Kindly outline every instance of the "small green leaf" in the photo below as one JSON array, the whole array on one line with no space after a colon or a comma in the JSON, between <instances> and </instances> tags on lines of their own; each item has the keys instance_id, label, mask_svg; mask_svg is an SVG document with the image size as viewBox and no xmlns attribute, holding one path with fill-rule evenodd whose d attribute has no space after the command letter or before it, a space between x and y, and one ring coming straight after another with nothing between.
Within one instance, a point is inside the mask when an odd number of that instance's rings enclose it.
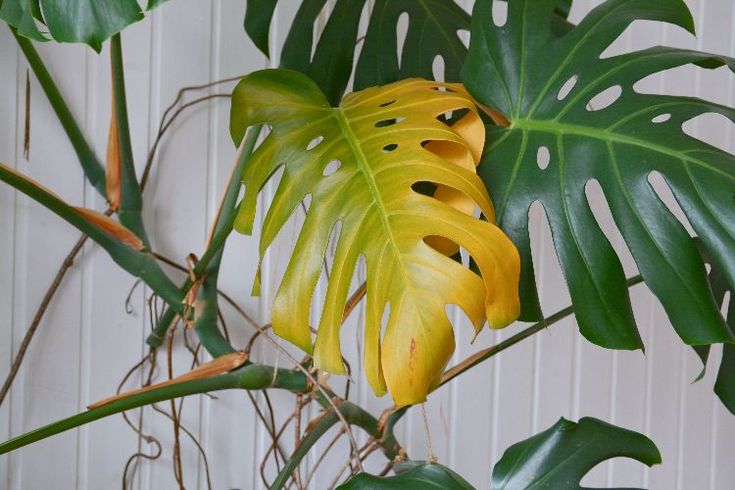
<instances>
[{"instance_id":1,"label":"small green leaf","mask_svg":"<svg viewBox=\"0 0 735 490\"><path fill-rule=\"evenodd\" d=\"M700 99L637 93L632 86L649 75L689 64L710 68L735 64L733 59L694 51L659 47L602 58L602 53L636 20L662 21L693 31L692 16L682 0L607 0L593 10L563 37L553 27L555 0L509 0L508 22L501 28L492 23L491 0L477 0L473 16L472 39L462 78L472 96L506 116L509 125L489 127L485 156L478 170L493 197L500 226L513 238L523 257L522 293L524 321L541 319L529 239L528 212L534 201L543 205L552 231L557 254L570 291L581 333L593 343L608 348L636 349L642 347L619 258L594 217L585 190L591 181L601 186L612 215L648 287L661 302L680 338L689 345L704 345L733 339L707 284L706 271L692 238L655 192L648 178L655 173L662 175L699 237L721 267L730 285L735 285L735 213L731 213L735 191L735 157L686 134L681 125L703 113L718 113L735 121L735 110ZM620 94L608 106L591 107L589 102L612 87ZM542 163L537 156L545 150L550 160Z\"/></svg>"},{"instance_id":2,"label":"small green leaf","mask_svg":"<svg viewBox=\"0 0 735 490\"><path fill-rule=\"evenodd\" d=\"M397 476L387 477L381 477L363 473L357 475L344 484L339 486L337 490L421 490L430 489L453 490L475 490L472 486L459 475L445 466L418 461L401 463L402 470Z\"/></svg>"},{"instance_id":3,"label":"small green leaf","mask_svg":"<svg viewBox=\"0 0 735 490\"><path fill-rule=\"evenodd\" d=\"M603 461L616 457L628 457L650 466L661 463L661 456L654 443L644 435L612 425L594 418L584 417L577 423L562 418L550 428L530 438L509 447L493 470L491 484L491 490L508 490L523 489L574 490L581 489L580 483L582 479L590 470Z\"/></svg>"}]
</instances>

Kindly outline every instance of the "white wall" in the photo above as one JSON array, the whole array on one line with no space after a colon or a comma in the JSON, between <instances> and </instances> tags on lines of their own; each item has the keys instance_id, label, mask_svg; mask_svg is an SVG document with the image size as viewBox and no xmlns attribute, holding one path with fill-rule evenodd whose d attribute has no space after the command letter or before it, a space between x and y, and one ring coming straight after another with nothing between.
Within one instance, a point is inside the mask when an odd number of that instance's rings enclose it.
<instances>
[{"instance_id":1,"label":"white wall","mask_svg":"<svg viewBox=\"0 0 735 490\"><path fill-rule=\"evenodd\" d=\"M549 426L561 416L573 419L590 415L648 434L660 447L665 463L650 470L625 459L598 467L584 482L589 485L646 486L657 489L729 489L735 480L735 422L711 392L718 355L713 356L708 375L701 383L690 384L701 368L697 359L674 335L659 304L639 285L632 294L647 354L604 351L583 340L570 319L509 350L431 396L427 407L434 450L440 459L481 488L488 487L489 469L508 445ZM144 355L143 341L149 328L143 287L136 288L131 296L132 313L125 314L124 302L135 280L117 269L102 250L88 246L69 274L43 321L8 401L0 409L0 438L5 439L82 410L87 403L111 395L125 372ZM244 0L214 1L178 0L170 2L123 35L135 159L141 168L164 108L174 99L177 89L251 71L268 65L242 32ZM221 99L187 112L163 144L147 197L147 220L157 251L181 261L188 252L200 252L234 153L227 132L228 104ZM38 205L0 185L0 375L2 379L48 284L79 234ZM30 118L30 159L22 157L27 65L7 29L0 29L0 160L46 184L70 202L103 210L104 203L83 181L75 156L36 81L31 77ZM118 489L125 461L139 448L138 438L119 415L55 437L0 458L0 489ZM186 400L182 421L202 441L210 463L214 488L260 488L258 465L269 442L247 397L238 391ZM109 58L79 46L45 44L38 47L99 155L104 155L109 113ZM730 0L691 1L701 37L696 40L679 30L646 24L620 41L629 47L668 43L735 55L735 7ZM222 286L261 321L267 321L267 309L298 224L299 216L265 261L265 296L253 299L248 294L256 263L256 239L234 237L228 249ZM701 95L734 105L733 80L723 70L692 76L695 71L680 70L647 84L652 89ZM131 488L160 489L175 488L171 464L171 423L148 408L144 416L144 430L162 440L164 455L155 462L143 461ZM551 313L569 304L546 227L539 225L533 234L545 311ZM415 459L425 457L426 447L421 412L413 409L397 433ZM499 333L484 332L472 347L469 327L458 328L458 360L517 331L518 325ZM182 440L187 488L206 488L203 464L190 440ZM694 128L718 145L730 144L730 128L708 119ZM298 1L282 1L275 20L274 45L282 41ZM357 371L352 392L355 399L378 413L389 402L374 399ZM345 458L347 446L342 443L313 487L325 488ZM253 333L230 311L225 312L237 346ZM175 356L176 371L184 372L191 358L180 345ZM596 1L577 0L573 16L576 20ZM354 359L355 320L344 336ZM273 399L292 407L293 398L280 392ZM257 356L273 360L272 350L264 343ZM627 273L635 273L629 255L624 251ZM143 441L139 449L147 454L154 450ZM376 456L370 464L378 468L385 462ZM293 445L293 431L287 432L286 446ZM315 461L317 449L304 466Z\"/></svg>"}]
</instances>

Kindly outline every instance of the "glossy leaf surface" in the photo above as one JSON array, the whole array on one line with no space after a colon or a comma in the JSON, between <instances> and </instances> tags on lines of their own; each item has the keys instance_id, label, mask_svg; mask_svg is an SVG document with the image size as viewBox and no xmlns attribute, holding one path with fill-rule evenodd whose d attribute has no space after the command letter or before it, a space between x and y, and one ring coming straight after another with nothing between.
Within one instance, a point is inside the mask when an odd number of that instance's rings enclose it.
<instances>
[{"instance_id":1,"label":"glossy leaf surface","mask_svg":"<svg viewBox=\"0 0 735 490\"><path fill-rule=\"evenodd\" d=\"M355 72L355 89L395 82L403 78L416 77L433 78L432 65L437 56L442 56L445 68L445 81L459 82L459 73L467 52L459 34L459 30L469 30L470 16L453 0L377 0L369 17L368 27ZM314 47L313 40L318 18L327 0L303 0L295 17L297 21L291 27L281 53L281 67L297 70L311 77L327 96L331 104L336 105L342 97L352 73L358 39L358 27L366 4L366 0L337 0ZM248 0L245 22L245 29L258 47L268 56L268 32L277 0ZM399 59L397 32L399 18L405 12L408 16L407 34Z\"/></svg>"},{"instance_id":2,"label":"glossy leaf surface","mask_svg":"<svg viewBox=\"0 0 735 490\"><path fill-rule=\"evenodd\" d=\"M78 42L87 44L99 52L103 42L129 25L143 19L143 12L136 0L2 0L0 8L0 18L16 29L19 34L28 38L41 41L51 39L61 42ZM147 7L150 9L162 4L165 0L149 0Z\"/></svg>"},{"instance_id":3,"label":"glossy leaf surface","mask_svg":"<svg viewBox=\"0 0 735 490\"><path fill-rule=\"evenodd\" d=\"M350 94L334 109L311 79L293 70L258 71L242 79L233 93L231 132L237 143L251 124L270 124L273 130L249 160L243 179L246 189L235 229L251 234L259 191L276 171L283 167L283 174L262 228L261 256L302 200L310 199L307 216L274 302L272 320L274 331L309 353L313 352L310 328L311 299L321 272L323 259L332 234L336 250L313 353L317 368L343 374L339 333L351 279L361 254L367 265L367 296L364 356L366 375L375 392L382 395L388 388L398 405L422 402L437 382L454 349L454 335L445 311L446 304L460 305L478 330L487 318L492 327L503 327L518 317L518 254L509 239L492 223L478 219L450 199L462 195L492 221L493 209L486 191L475 170L484 138L484 129L472 102L460 86L414 79ZM478 265L482 277L428 245L424 240L439 236L466 249ZM438 186L436 199L413 191L412 185L428 181ZM466 115L451 127L436 118L451 111L466 111ZM381 338L381 320L388 304L391 312Z\"/></svg>"},{"instance_id":4,"label":"glossy leaf surface","mask_svg":"<svg viewBox=\"0 0 735 490\"><path fill-rule=\"evenodd\" d=\"M653 442L644 435L606 423L597 419L586 417L575 423L562 418L550 428L530 438L509 447L493 470L490 489L495 490L534 489L539 490L578 490L582 479L590 470L603 461L617 457L632 458L649 466L661 463L661 455Z\"/></svg>"},{"instance_id":5,"label":"glossy leaf surface","mask_svg":"<svg viewBox=\"0 0 735 490\"><path fill-rule=\"evenodd\" d=\"M408 462L400 464L405 467L403 472L395 476L381 477L366 473L362 473L357 475L344 484L339 486L337 490L422 490L426 489L457 490L473 490L473 487L455 472L439 464L433 464L422 462Z\"/></svg>"},{"instance_id":6,"label":"glossy leaf surface","mask_svg":"<svg viewBox=\"0 0 735 490\"><path fill-rule=\"evenodd\" d=\"M366 8L366 0L337 0L314 47L315 30L327 0L303 0L296 15L281 53L281 67L300 71L316 81L334 106L339 102L352 75L355 57L358 52L354 78L355 90L391 83L404 78L417 77L435 79L433 67L437 57L441 58L443 68L442 81L458 82L467 51L461 35L470 29L470 15L453 0L376 0L370 12ZM248 0L244 25L246 31L258 48L267 56L271 55L268 40L271 22L279 0ZM556 0L554 22L564 30L570 26L565 20L572 4L572 0ZM405 36L401 46L398 35L403 15L407 17ZM358 28L363 17L367 22L367 31L364 39L359 39Z\"/></svg>"},{"instance_id":7,"label":"glossy leaf surface","mask_svg":"<svg viewBox=\"0 0 735 490\"><path fill-rule=\"evenodd\" d=\"M714 387L714 392L729 411L735 415L735 343L723 343L722 348L722 354ZM726 277L707 255L703 254L705 262L710 264L711 268L708 276L717 304L722 306L727 312L727 324L735 334L735 289L728 284ZM694 347L706 366L710 352L710 346ZM698 380L705 376L704 368Z\"/></svg>"},{"instance_id":8,"label":"glossy leaf surface","mask_svg":"<svg viewBox=\"0 0 735 490\"><path fill-rule=\"evenodd\" d=\"M733 109L693 98L637 93L632 86L646 76L692 63L711 68L734 63L728 58L692 51L661 47L601 58L602 54L635 19L667 22L693 31L693 19L682 0L608 0L591 11L578 25L562 37L551 28L554 0L510 0L507 24L500 28L492 23L492 0L478 0L475 5L470 52L462 75L467 88L480 103L504 113L510 125L489 128L486 154L478 171L488 187L496 205L498 224L511 236L522 254L522 319L541 319L531 256L528 226L528 210L535 200L543 204L554 238L554 245L569 287L581 333L592 342L608 348L636 349L643 346L635 324L621 263L593 215L585 190L595 180L603 190L610 211L646 283L662 303L679 336L690 346L721 342L732 338L708 285L705 268L692 238L663 202L648 180L653 172L661 174L715 262L720 265L728 284L735 285L735 213L730 212L735 188L735 160L733 156L685 134L681 124L703 113L718 113L734 120ZM589 103L601 94L610 96L604 103ZM547 162L538 156L547 151Z\"/></svg>"}]
</instances>

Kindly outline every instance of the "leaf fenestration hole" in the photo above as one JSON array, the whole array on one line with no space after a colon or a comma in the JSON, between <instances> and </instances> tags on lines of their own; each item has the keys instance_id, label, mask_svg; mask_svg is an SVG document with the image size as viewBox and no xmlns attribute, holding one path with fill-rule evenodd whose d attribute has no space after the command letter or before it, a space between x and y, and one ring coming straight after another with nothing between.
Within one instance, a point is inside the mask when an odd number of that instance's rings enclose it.
<instances>
[{"instance_id":1,"label":"leaf fenestration hole","mask_svg":"<svg viewBox=\"0 0 735 490\"><path fill-rule=\"evenodd\" d=\"M309 143L306 148L307 152L317 147L322 142L324 138L320 135L312 139Z\"/></svg>"},{"instance_id":2,"label":"leaf fenestration hole","mask_svg":"<svg viewBox=\"0 0 735 490\"><path fill-rule=\"evenodd\" d=\"M650 121L655 124L658 124L666 122L670 120L672 115L669 113L665 113L656 116Z\"/></svg>"},{"instance_id":3,"label":"leaf fenestration hole","mask_svg":"<svg viewBox=\"0 0 735 490\"><path fill-rule=\"evenodd\" d=\"M604 236L608 243L602 243L598 246L602 249L608 245L612 248L618 257L623 268L625 275L628 277L635 275L638 271L634 260L625 240L622 235L609 206L609 202L599 181L595 179L591 179L585 183L584 191L587 203L597 225ZM591 233L593 227L588 225Z\"/></svg>"},{"instance_id":4,"label":"leaf fenestration hole","mask_svg":"<svg viewBox=\"0 0 735 490\"><path fill-rule=\"evenodd\" d=\"M470 31L466 29L457 29L457 34L459 38L466 48L470 47L469 46L470 35Z\"/></svg>"},{"instance_id":5,"label":"leaf fenestration hole","mask_svg":"<svg viewBox=\"0 0 735 490\"><path fill-rule=\"evenodd\" d=\"M731 291L725 291L723 298L723 301L721 307L721 311L724 318L727 318L729 314L729 309L731 305Z\"/></svg>"},{"instance_id":6,"label":"leaf fenestration hole","mask_svg":"<svg viewBox=\"0 0 735 490\"><path fill-rule=\"evenodd\" d=\"M398 147L398 145L393 143L386 145L383 147L383 151L386 152L391 152L397 149Z\"/></svg>"},{"instance_id":7,"label":"leaf fenestration hole","mask_svg":"<svg viewBox=\"0 0 735 490\"><path fill-rule=\"evenodd\" d=\"M395 98L394 100L392 100L379 104L379 107L386 107L390 105L395 103L396 102Z\"/></svg>"},{"instance_id":8,"label":"leaf fenestration hole","mask_svg":"<svg viewBox=\"0 0 735 490\"><path fill-rule=\"evenodd\" d=\"M498 27L502 27L506 24L508 16L508 7L506 2L492 2L492 19L494 24Z\"/></svg>"},{"instance_id":9,"label":"leaf fenestration hole","mask_svg":"<svg viewBox=\"0 0 735 490\"><path fill-rule=\"evenodd\" d=\"M685 121L682 125L682 131L686 134L703 142L724 151L728 152L732 151L732 145L731 138L727 135L735 129L735 123L725 116L721 114L713 112L705 112Z\"/></svg>"},{"instance_id":10,"label":"leaf fenestration hole","mask_svg":"<svg viewBox=\"0 0 735 490\"><path fill-rule=\"evenodd\" d=\"M324 168L322 174L326 177L331 175L338 171L341 166L341 162L338 160L331 160Z\"/></svg>"},{"instance_id":11,"label":"leaf fenestration hole","mask_svg":"<svg viewBox=\"0 0 735 490\"><path fill-rule=\"evenodd\" d=\"M560 101L564 100L570 93L576 85L578 79L578 75L574 75L568 79L562 86L559 91L556 98Z\"/></svg>"},{"instance_id":12,"label":"leaf fenestration hole","mask_svg":"<svg viewBox=\"0 0 735 490\"><path fill-rule=\"evenodd\" d=\"M551 158L549 148L545 146L538 147L537 156L537 165L541 170L545 170L548 166Z\"/></svg>"},{"instance_id":13,"label":"leaf fenestration hole","mask_svg":"<svg viewBox=\"0 0 735 490\"><path fill-rule=\"evenodd\" d=\"M407 35L408 28L409 24L409 14L406 12L402 12L398 18L396 25L397 57L399 66L403 65L402 64L402 56L404 51L404 47Z\"/></svg>"},{"instance_id":14,"label":"leaf fenestration hole","mask_svg":"<svg viewBox=\"0 0 735 490\"><path fill-rule=\"evenodd\" d=\"M652 188L664 206L666 206L670 212L686 229L689 234L693 236L695 234L693 228L690 224L683 210L680 206L665 178L658 171L653 171L648 175L647 179Z\"/></svg>"},{"instance_id":15,"label":"leaf fenestration hole","mask_svg":"<svg viewBox=\"0 0 735 490\"><path fill-rule=\"evenodd\" d=\"M591 112L603 110L611 105L621 97L622 93L622 87L619 85L614 85L604 90L593 97L587 104L586 109Z\"/></svg>"},{"instance_id":16,"label":"leaf fenestration hole","mask_svg":"<svg viewBox=\"0 0 735 490\"><path fill-rule=\"evenodd\" d=\"M440 54L434 57L432 64L432 71L434 80L439 81L445 81L445 63L443 58Z\"/></svg>"},{"instance_id":17,"label":"leaf fenestration hole","mask_svg":"<svg viewBox=\"0 0 735 490\"><path fill-rule=\"evenodd\" d=\"M374 125L377 128L392 126L393 125L401 122L407 119L403 116L399 116L399 117L377 121Z\"/></svg>"}]
</instances>

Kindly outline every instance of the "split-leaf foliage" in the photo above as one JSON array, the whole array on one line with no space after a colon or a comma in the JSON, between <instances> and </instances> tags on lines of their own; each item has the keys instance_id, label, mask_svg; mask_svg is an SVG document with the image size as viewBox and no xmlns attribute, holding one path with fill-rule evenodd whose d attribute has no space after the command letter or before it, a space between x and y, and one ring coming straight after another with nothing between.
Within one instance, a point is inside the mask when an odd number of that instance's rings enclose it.
<instances>
[{"instance_id":1,"label":"split-leaf foliage","mask_svg":"<svg viewBox=\"0 0 735 490\"><path fill-rule=\"evenodd\" d=\"M453 348L452 332L443 310L446 303L460 303L478 328L486 316L498 327L513 319L519 307L509 293L516 291L517 257L509 240L491 223L496 222L520 250L522 320L542 318L530 250L528 211L538 201L546 212L582 335L608 348L642 348L619 259L595 219L586 194L593 181L602 189L614 220L648 287L660 300L679 336L707 361L711 343L724 343L714 393L735 413L735 351L733 347L735 272L735 161L732 155L685 134L682 125L701 114L716 113L734 121L734 109L695 98L637 93L635 83L649 75L691 64L708 69L735 64L729 57L663 47L602 57L610 45L636 20L667 22L693 32L692 16L682 0L606 0L575 26L566 21L572 0L509 0L507 21L500 27L492 22L493 0L477 0L471 16L452 0L377 0L369 13L366 0L302 0L279 57L280 66L297 71L263 71L246 78L235 93L233 135L238 142L247 126L265 122L275 127L244 168L246 194L237 226L251 232L256 195L278 166L285 170L263 227L262 253L296 205L308 196L310 210L274 307L274 329L314 355L317 366L340 373L339 324L358 254L365 255L368 268L366 374L376 392L392 391L398 405L419 402L434 386ZM510 447L492 473L492 488L580 488L580 480L594 465L613 456L626 455L649 465L661 462L657 449L646 437L587 417L576 424L563 419L545 432ZM135 0L0 0L0 17L11 26L71 140L95 189L104 189L96 160L42 62L26 39L85 43L99 51L104 41L144 16ZM140 237L110 218L72 206L8 167L0 166L0 178L85 232L129 272L142 278L179 313L188 284L178 290L156 264ZM107 415L155 401L218 389L279 387L304 393L310 388L299 373L250 364L240 370L164 391L156 390L71 417L1 444L0 454ZM391 478L357 475L344 488L470 487L457 474L439 465L418 462ZM325 247L334 234L338 247L314 348L309 330L310 302ZM245 31L267 56L271 21L279 0L247 0ZM223 221L201 268L209 272L201 289L216 296L217 269L230 218ZM414 80L393 84L408 77L434 78L438 57L443 67L439 79L463 83L477 101L493 111L497 124L480 131L474 105L461 85ZM698 236L693 240L652 185L654 174L663 179ZM479 263L480 277L450 257L462 245ZM214 356L233 348L222 337L214 350L206 340L207 324L196 329ZM367 103L391 92L402 96L382 108ZM433 196L412 191L413 185L439 183ZM381 340L380 320L388 303L391 319ZM599 105L595 96L617 90L610 104ZM387 84L342 98L351 79L355 90ZM458 114L451 126L435 117L452 111ZM475 174L483 140L487 143L478 172L490 195ZM323 31L317 29L324 8L330 9ZM385 244L392 235L398 237L392 256ZM484 220L473 217L475 204L483 211ZM361 23L367 27L365 39L357 37ZM216 306L198 319L216 317ZM147 10L164 2L149 0ZM404 127L421 134L402 134Z\"/></svg>"},{"instance_id":2,"label":"split-leaf foliage","mask_svg":"<svg viewBox=\"0 0 735 490\"><path fill-rule=\"evenodd\" d=\"M338 107L331 107L322 91L307 77L290 69L256 71L243 79L233 92L231 131L237 144L251 125L270 124L273 130L251 156L243 175L246 191L235 226L241 232L252 234L258 195L270 178L282 167L283 172L261 230L261 257L301 202L309 198L308 212L272 307L273 331L313 355L316 367L335 373L345 373L340 346L340 328L352 278L361 254L366 259L367 283L364 349L365 373L374 391L382 396L388 388L398 406L423 402L428 392L438 385L442 372L454 350L454 334L445 310L448 303L461 306L478 331L487 319L492 327L501 328L516 319L519 310L517 285L519 260L515 247L494 224L472 216L475 205L492 221L493 206L475 170L484 139L483 123L462 87L415 78L347 95ZM333 233L336 250L313 349L310 327L313 295L322 270L323 259ZM466 249L479 267L479 276L426 242L438 236ZM434 197L419 194L412 186L425 181L439 186ZM455 110L468 112L451 127L438 118ZM387 306L390 313L383 333L381 321ZM469 209L462 209L462 198L471 200ZM447 199L461 202L454 207Z\"/></svg>"},{"instance_id":3,"label":"split-leaf foliage","mask_svg":"<svg viewBox=\"0 0 735 490\"><path fill-rule=\"evenodd\" d=\"M693 240L652 187L650 179L655 172L661 175L729 285L735 285L735 216L732 211L735 186L735 160L732 155L686 134L681 125L704 113L716 113L735 120L734 109L695 98L637 93L633 84L652 74L693 63L706 69L735 64L730 58L688 50L658 47L602 58L603 53L635 19L665 22L693 31L692 16L682 0L609 0L592 10L575 28L561 36L551 28L552 0L510 0L507 23L500 28L492 22L492 0L478 0L474 7L471 45L463 73L464 85L479 102L501 112L510 124L488 128L487 147L479 171L495 201L498 223L510 235L522 253L522 319L533 320L541 318L529 240L529 209L535 201L542 204L551 227L556 251L570 291L580 331L588 340L607 348L636 349L643 347L637 330L620 261L594 216L585 191L594 180L602 189L614 219L648 287L659 298L680 338L690 346L733 341L709 286L705 267ZM589 106L592 98L612 87L619 88L619 96L608 106ZM550 156L547 167L539 164L538 155L544 148Z\"/></svg>"}]
</instances>

